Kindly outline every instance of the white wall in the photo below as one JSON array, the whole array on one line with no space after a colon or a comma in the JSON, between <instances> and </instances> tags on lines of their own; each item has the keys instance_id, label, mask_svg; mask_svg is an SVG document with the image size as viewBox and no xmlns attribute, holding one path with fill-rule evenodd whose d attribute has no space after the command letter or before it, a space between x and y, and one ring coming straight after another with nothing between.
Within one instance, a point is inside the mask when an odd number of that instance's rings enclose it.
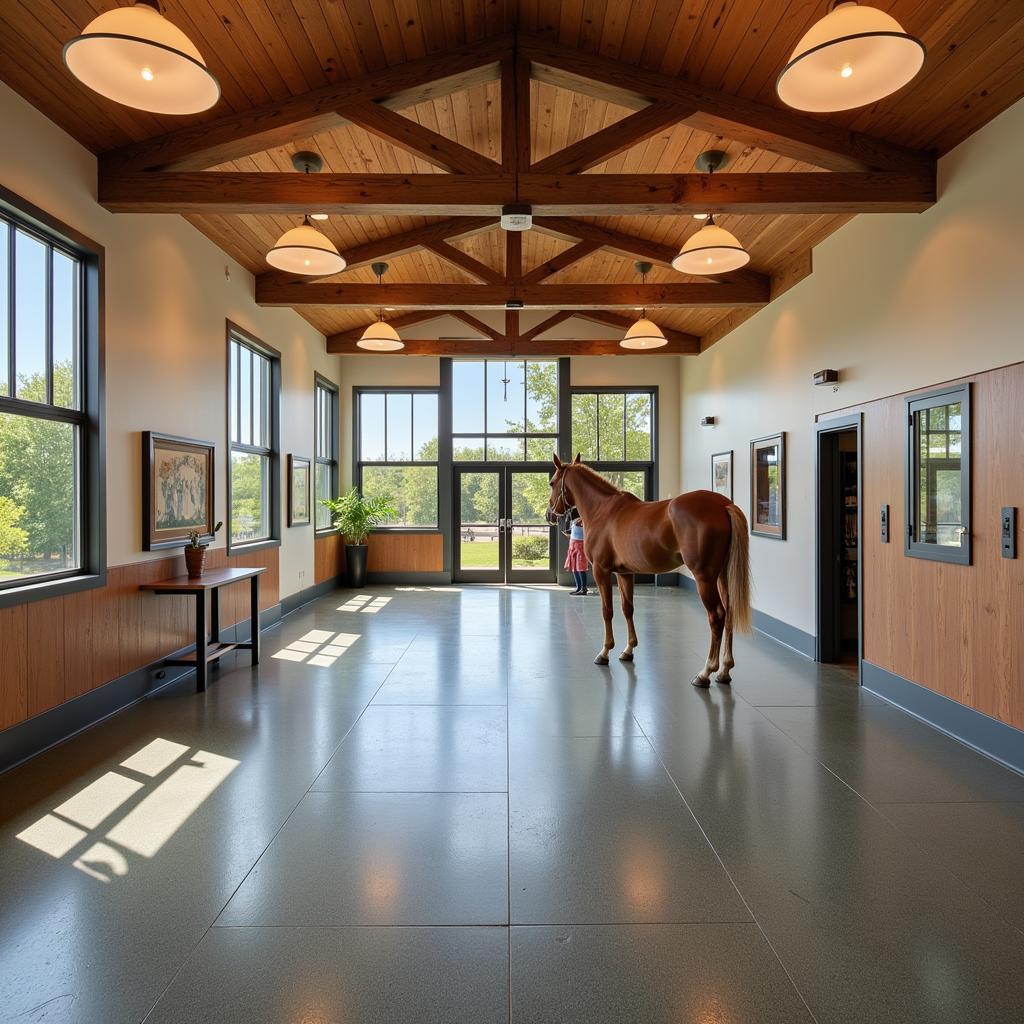
<instances>
[{"instance_id":1,"label":"white wall","mask_svg":"<svg viewBox=\"0 0 1024 1024\"><path fill-rule=\"evenodd\" d=\"M671 496L679 492L679 363L681 356L638 356L572 357L570 361L570 381L573 386L659 385L660 497ZM342 356L342 481L345 486L351 486L352 419L351 412L351 387L356 386L438 386L440 378L440 360L432 357L368 356Z\"/></svg>"},{"instance_id":2,"label":"white wall","mask_svg":"<svg viewBox=\"0 0 1024 1024\"><path fill-rule=\"evenodd\" d=\"M814 633L813 425L816 414L1024 360L1024 100L1016 104L940 161L938 205L920 215L861 215L814 250L814 273L699 357L682 361L682 486L687 490L710 486L710 453L732 448L735 452L735 500L749 512L749 440L782 430L787 432L787 542L752 537L751 549L756 607L809 633ZM840 391L811 386L811 373L826 366L841 371ZM715 428L701 428L698 421L708 414L718 418Z\"/></svg>"},{"instance_id":3,"label":"white wall","mask_svg":"<svg viewBox=\"0 0 1024 1024\"><path fill-rule=\"evenodd\" d=\"M110 215L96 203L96 158L0 82L0 183L106 247L106 379L108 564L117 565L152 557L142 551L140 432L149 429L215 441L217 445L216 505L218 518L226 519L226 319L232 320L282 353L282 452L312 456L314 370L339 383L340 359L326 354L323 336L290 309L260 309L253 301L253 277L179 216ZM313 528L286 528L284 518L280 568L282 597L313 584ZM282 501L285 494L282 457Z\"/></svg>"}]
</instances>

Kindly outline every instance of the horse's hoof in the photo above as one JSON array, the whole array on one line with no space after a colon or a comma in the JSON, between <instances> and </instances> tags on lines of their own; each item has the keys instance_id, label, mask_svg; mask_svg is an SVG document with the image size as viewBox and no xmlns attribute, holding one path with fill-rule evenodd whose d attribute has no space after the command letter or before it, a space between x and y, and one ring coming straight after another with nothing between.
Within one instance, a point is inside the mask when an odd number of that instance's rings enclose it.
<instances>
[{"instance_id":1,"label":"horse's hoof","mask_svg":"<svg viewBox=\"0 0 1024 1024\"><path fill-rule=\"evenodd\" d=\"M598 655L594 660L594 665L605 666L609 665L609 660L607 656L602 655Z\"/></svg>"},{"instance_id":2,"label":"horse's hoof","mask_svg":"<svg viewBox=\"0 0 1024 1024\"><path fill-rule=\"evenodd\" d=\"M727 685L731 684L731 676L719 674L715 680L717 684L722 685Z\"/></svg>"},{"instance_id":3,"label":"horse's hoof","mask_svg":"<svg viewBox=\"0 0 1024 1024\"><path fill-rule=\"evenodd\" d=\"M623 662L633 662L633 653L623 651L619 656L619 660Z\"/></svg>"},{"instance_id":4,"label":"horse's hoof","mask_svg":"<svg viewBox=\"0 0 1024 1024\"><path fill-rule=\"evenodd\" d=\"M705 688L710 687L710 679L697 675L691 680L691 684L696 687Z\"/></svg>"}]
</instances>

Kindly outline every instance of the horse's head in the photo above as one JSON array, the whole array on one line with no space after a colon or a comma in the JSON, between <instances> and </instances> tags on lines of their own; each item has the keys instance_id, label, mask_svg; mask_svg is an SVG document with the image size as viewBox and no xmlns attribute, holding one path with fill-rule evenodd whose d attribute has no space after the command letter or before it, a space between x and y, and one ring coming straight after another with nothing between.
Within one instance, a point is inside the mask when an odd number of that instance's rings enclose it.
<instances>
[{"instance_id":1,"label":"horse's head","mask_svg":"<svg viewBox=\"0 0 1024 1024\"><path fill-rule=\"evenodd\" d=\"M573 499L566 480L567 471L570 466L580 464L581 458L579 452L572 463L564 463L557 454L553 454L553 462L556 470L550 479L551 490L548 507L545 517L548 523L554 525L559 517L575 507Z\"/></svg>"}]
</instances>

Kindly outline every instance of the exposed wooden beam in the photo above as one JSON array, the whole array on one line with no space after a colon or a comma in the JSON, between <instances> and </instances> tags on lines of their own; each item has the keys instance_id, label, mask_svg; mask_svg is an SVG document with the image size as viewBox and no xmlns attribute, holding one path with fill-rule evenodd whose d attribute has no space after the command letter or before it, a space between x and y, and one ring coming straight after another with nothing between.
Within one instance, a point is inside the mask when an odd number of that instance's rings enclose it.
<instances>
[{"instance_id":1,"label":"exposed wooden beam","mask_svg":"<svg viewBox=\"0 0 1024 1024\"><path fill-rule=\"evenodd\" d=\"M342 253L349 269L414 251L434 242L465 238L493 227L499 221L495 215L471 218L450 218L370 241L345 249Z\"/></svg>"},{"instance_id":2,"label":"exposed wooden beam","mask_svg":"<svg viewBox=\"0 0 1024 1024\"><path fill-rule=\"evenodd\" d=\"M492 340L498 340L504 337L501 332L493 328L489 325L471 314L463 310L453 310L450 315L483 334Z\"/></svg>"},{"instance_id":3,"label":"exposed wooden beam","mask_svg":"<svg viewBox=\"0 0 1024 1024\"><path fill-rule=\"evenodd\" d=\"M585 340L581 339L525 340L521 337L512 338L505 336L495 341L485 340L468 340L404 339L404 348L396 352L374 353L358 348L354 341L336 341L333 337L328 340L328 352L341 355L383 355L405 358L416 356L450 356L457 357L480 356L491 358L517 358L571 356L630 356L643 358L668 355L694 355L700 352L696 338L692 344L669 341L667 346L647 352L622 349L617 339Z\"/></svg>"},{"instance_id":4,"label":"exposed wooden beam","mask_svg":"<svg viewBox=\"0 0 1024 1024\"><path fill-rule=\"evenodd\" d=\"M178 213L303 213L311 208L341 215L497 215L505 203L517 200L531 204L535 217L690 214L709 210L748 214L818 214L920 212L936 202L935 175L886 172L695 174L673 175L588 174L578 175L521 175L517 183L512 175L454 175L432 174L393 175L208 172L148 172L100 175L99 203L112 212Z\"/></svg>"},{"instance_id":5,"label":"exposed wooden beam","mask_svg":"<svg viewBox=\"0 0 1024 1024\"><path fill-rule=\"evenodd\" d=\"M561 323L577 315L571 310L567 311L564 310L556 312L549 316L533 327L521 332L520 337L522 341L530 341Z\"/></svg>"},{"instance_id":6,"label":"exposed wooden beam","mask_svg":"<svg viewBox=\"0 0 1024 1024\"><path fill-rule=\"evenodd\" d=\"M487 174L502 170L501 166L483 155L435 132L404 116L394 112L381 104L363 101L344 104L340 111L346 119L384 140L416 155L446 171L461 174Z\"/></svg>"},{"instance_id":7,"label":"exposed wooden beam","mask_svg":"<svg viewBox=\"0 0 1024 1024\"><path fill-rule=\"evenodd\" d=\"M589 240L585 240L577 243L568 249L536 267L522 277L522 283L527 284L539 283L564 270L601 248L599 243Z\"/></svg>"},{"instance_id":8,"label":"exposed wooden beam","mask_svg":"<svg viewBox=\"0 0 1024 1024\"><path fill-rule=\"evenodd\" d=\"M520 314L518 310L506 310L505 315L505 330L504 343L514 349L515 345L519 341L520 323Z\"/></svg>"},{"instance_id":9,"label":"exposed wooden beam","mask_svg":"<svg viewBox=\"0 0 1024 1024\"><path fill-rule=\"evenodd\" d=\"M599 164L693 115L696 111L693 107L667 101L657 101L615 123L545 158L530 167L531 173L548 174L572 174L579 173Z\"/></svg>"},{"instance_id":10,"label":"exposed wooden beam","mask_svg":"<svg viewBox=\"0 0 1024 1024\"><path fill-rule=\"evenodd\" d=\"M511 294L510 285L416 284L344 284L325 282L296 283L260 277L256 284L256 302L266 306L342 306L364 308L383 306L424 310L502 309ZM672 308L708 308L762 305L768 301L768 289L755 282L740 281L720 283L619 284L555 284L519 285L515 292L530 309Z\"/></svg>"},{"instance_id":11,"label":"exposed wooden beam","mask_svg":"<svg viewBox=\"0 0 1024 1024\"><path fill-rule=\"evenodd\" d=\"M506 35L479 42L316 89L304 94L189 126L103 154L99 162L104 170L156 168L198 170L301 140L344 123L338 109L351 101L372 100L394 109L402 109L433 98L495 80L500 72L500 61L513 45L513 36Z\"/></svg>"},{"instance_id":12,"label":"exposed wooden beam","mask_svg":"<svg viewBox=\"0 0 1024 1024\"><path fill-rule=\"evenodd\" d=\"M678 248L592 223L569 218L570 217L555 217L534 218L534 229L546 234L566 240L588 241L626 256L635 257L666 266L670 266L672 260L678 252Z\"/></svg>"},{"instance_id":13,"label":"exposed wooden beam","mask_svg":"<svg viewBox=\"0 0 1024 1024\"><path fill-rule=\"evenodd\" d=\"M507 281L512 284L518 284L522 279L522 255L523 233L511 231L505 233L505 276Z\"/></svg>"},{"instance_id":14,"label":"exposed wooden beam","mask_svg":"<svg viewBox=\"0 0 1024 1024\"><path fill-rule=\"evenodd\" d=\"M504 284L504 277L501 273L482 263L466 253L444 241L435 241L426 244L424 248L438 257L465 272L483 284Z\"/></svg>"},{"instance_id":15,"label":"exposed wooden beam","mask_svg":"<svg viewBox=\"0 0 1024 1024\"><path fill-rule=\"evenodd\" d=\"M520 172L527 170L531 166L532 158L531 93L530 89L531 73L530 62L517 50L514 62L515 141L514 170Z\"/></svg>"},{"instance_id":16,"label":"exposed wooden beam","mask_svg":"<svg viewBox=\"0 0 1024 1024\"><path fill-rule=\"evenodd\" d=\"M639 68L537 37L519 36L517 44L521 53L530 59L535 79L637 109L652 101L667 101L689 106L698 112L686 118L687 124L834 171L878 169L918 172L934 168L934 158L791 111L762 104L669 76Z\"/></svg>"}]
</instances>

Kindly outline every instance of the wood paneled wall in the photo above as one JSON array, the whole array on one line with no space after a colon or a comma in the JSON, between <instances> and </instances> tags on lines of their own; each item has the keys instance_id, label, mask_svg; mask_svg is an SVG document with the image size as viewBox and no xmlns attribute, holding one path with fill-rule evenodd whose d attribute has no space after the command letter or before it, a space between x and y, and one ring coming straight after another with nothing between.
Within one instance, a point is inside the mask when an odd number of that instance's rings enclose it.
<instances>
[{"instance_id":1,"label":"wood paneled wall","mask_svg":"<svg viewBox=\"0 0 1024 1024\"><path fill-rule=\"evenodd\" d=\"M314 583L318 584L334 578L344 571L344 546L338 533L316 535L314 549Z\"/></svg>"},{"instance_id":2,"label":"wood paneled wall","mask_svg":"<svg viewBox=\"0 0 1024 1024\"><path fill-rule=\"evenodd\" d=\"M883 399L844 411L863 413L863 518L864 658L876 665L1013 726L1024 729L1024 561L1018 520L1018 559L1006 560L1000 554L1000 509L1004 506L1024 507L1024 362L966 378L972 382L971 468L972 472L972 565L966 566L908 557L903 553L906 524L904 469L906 428L904 395ZM878 524L881 504L891 506L891 543L881 544Z\"/></svg>"},{"instance_id":3,"label":"wood paneled wall","mask_svg":"<svg viewBox=\"0 0 1024 1024\"><path fill-rule=\"evenodd\" d=\"M183 554L110 568L105 587L0 610L0 729L9 727L148 664L194 642L194 606L192 600L140 592L140 584L185 573ZM261 610L279 603L279 552L276 548L228 557L224 548L208 551L208 568L265 566L267 571L261 578ZM235 585L221 591L221 625L227 627L249 616L249 586Z\"/></svg>"},{"instance_id":4,"label":"wood paneled wall","mask_svg":"<svg viewBox=\"0 0 1024 1024\"><path fill-rule=\"evenodd\" d=\"M396 532L372 534L369 539L368 572L442 572L444 567L443 550L443 538L441 534L424 534Z\"/></svg>"}]
</instances>

